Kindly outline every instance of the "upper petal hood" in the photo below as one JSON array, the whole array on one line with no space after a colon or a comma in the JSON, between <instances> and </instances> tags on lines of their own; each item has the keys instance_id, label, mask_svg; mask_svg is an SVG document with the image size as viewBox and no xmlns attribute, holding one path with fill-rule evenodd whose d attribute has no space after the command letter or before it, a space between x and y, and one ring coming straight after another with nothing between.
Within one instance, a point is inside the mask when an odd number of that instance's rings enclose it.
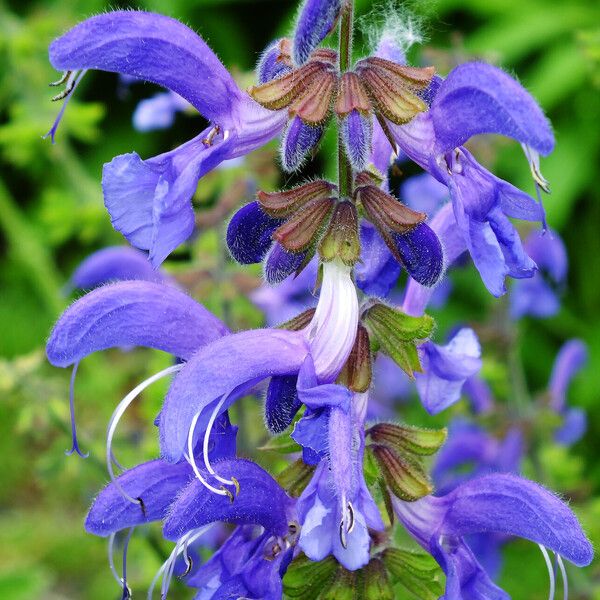
<instances>
[{"instance_id":1,"label":"upper petal hood","mask_svg":"<svg viewBox=\"0 0 600 600\"><path fill-rule=\"evenodd\" d=\"M205 430L210 414L206 407L223 396L228 395L220 410L223 410L260 380L270 376L297 373L306 356L308 349L304 336L301 332L262 329L241 332L216 341L197 353L179 373L169 389L161 415L160 424L161 451L168 460L175 461L180 459L184 451L189 429L195 414L202 412L197 425L197 431Z\"/></svg>"},{"instance_id":2,"label":"upper petal hood","mask_svg":"<svg viewBox=\"0 0 600 600\"><path fill-rule=\"evenodd\" d=\"M91 292L77 301L64 312L54 327L46 348L48 358L51 364L62 367L72 365L93 352L119 346L144 346L159 349L187 360L198 348L228 333L226 326L206 309L183 292L173 287L145 281L128 281L105 286Z\"/></svg>"},{"instance_id":3,"label":"upper petal hood","mask_svg":"<svg viewBox=\"0 0 600 600\"><path fill-rule=\"evenodd\" d=\"M549 154L554 148L554 136L547 120L534 98L514 79L500 69L486 63L472 62L455 67L442 83L432 103L430 111L436 136L436 145L440 153L459 147L474 135L485 133L494 133L511 137L545 155Z\"/></svg>"},{"instance_id":4,"label":"upper petal hood","mask_svg":"<svg viewBox=\"0 0 600 600\"><path fill-rule=\"evenodd\" d=\"M192 481L171 508L170 515L165 521L164 534L167 539L176 540L188 531L216 521L225 521L240 524L251 524L262 525L267 530L280 535L287 533L288 523L287 514L293 504L292 500L272 477L263 469L251 461L242 459L234 459L216 463L216 468L221 476L235 477L239 484L240 491L232 502L227 496L221 496L210 491L198 480Z\"/></svg>"},{"instance_id":5,"label":"upper petal hood","mask_svg":"<svg viewBox=\"0 0 600 600\"><path fill-rule=\"evenodd\" d=\"M242 97L242 92L216 55L196 33L180 22L163 15L138 11L115 11L99 15L83 21L51 44L49 52L51 64L58 70L96 69L129 75L155 83L174 91L196 107L201 114L211 121L218 121L226 127L235 103Z\"/></svg>"}]
</instances>

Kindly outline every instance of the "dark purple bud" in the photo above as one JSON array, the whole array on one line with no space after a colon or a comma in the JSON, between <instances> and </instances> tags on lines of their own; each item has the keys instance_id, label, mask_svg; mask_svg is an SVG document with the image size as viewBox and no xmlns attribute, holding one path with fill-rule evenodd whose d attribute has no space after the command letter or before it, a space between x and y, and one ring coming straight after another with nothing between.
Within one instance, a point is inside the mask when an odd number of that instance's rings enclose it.
<instances>
[{"instance_id":1,"label":"dark purple bud","mask_svg":"<svg viewBox=\"0 0 600 600\"><path fill-rule=\"evenodd\" d=\"M298 117L294 117L287 125L282 142L282 151L281 153L282 165L285 171L290 172L297 170L301 165L304 159L309 152L314 149L320 140L324 130L322 126L311 126L306 124Z\"/></svg>"},{"instance_id":2,"label":"dark purple bud","mask_svg":"<svg viewBox=\"0 0 600 600\"><path fill-rule=\"evenodd\" d=\"M408 233L402 234L392 233L397 250L403 261L403 265L414 280L425 286L432 286L437 282L443 273L444 265L444 259L442 246L435 232L426 223L421 223Z\"/></svg>"},{"instance_id":3,"label":"dark purple bud","mask_svg":"<svg viewBox=\"0 0 600 600\"><path fill-rule=\"evenodd\" d=\"M341 119L341 134L347 156L354 169L358 171L363 170L369 162L371 152L372 130L372 118L368 115L364 115L356 110L352 110L347 116Z\"/></svg>"},{"instance_id":4,"label":"dark purple bud","mask_svg":"<svg viewBox=\"0 0 600 600\"><path fill-rule=\"evenodd\" d=\"M273 218L264 213L257 202L253 201L240 208L233 216L228 226L226 238L228 247L233 258L241 264L249 264L258 263L262 261L272 244L271 234L281 224L283 220Z\"/></svg>"},{"instance_id":5,"label":"dark purple bud","mask_svg":"<svg viewBox=\"0 0 600 600\"><path fill-rule=\"evenodd\" d=\"M290 275L300 268L306 257L306 252L293 253L286 250L278 243L275 243L266 259L264 271L265 277L268 283L273 284L280 283Z\"/></svg>"},{"instance_id":6,"label":"dark purple bud","mask_svg":"<svg viewBox=\"0 0 600 600\"><path fill-rule=\"evenodd\" d=\"M257 78L259 85L261 85L288 73L291 71L291 66L285 61L285 57L282 52L282 46L283 38L272 42L262 53L256 66Z\"/></svg>"},{"instance_id":7,"label":"dark purple bud","mask_svg":"<svg viewBox=\"0 0 600 600\"><path fill-rule=\"evenodd\" d=\"M293 46L293 56L294 62L298 65L304 64L308 59L311 53L332 30L335 25L341 6L341 0L305 0L299 15L294 33Z\"/></svg>"},{"instance_id":8,"label":"dark purple bud","mask_svg":"<svg viewBox=\"0 0 600 600\"><path fill-rule=\"evenodd\" d=\"M297 412L301 406L296 389L297 381L297 375L290 375L288 376L278 376L272 377L268 387L265 402L265 418L267 426L272 433L281 433L291 424Z\"/></svg>"}]
</instances>

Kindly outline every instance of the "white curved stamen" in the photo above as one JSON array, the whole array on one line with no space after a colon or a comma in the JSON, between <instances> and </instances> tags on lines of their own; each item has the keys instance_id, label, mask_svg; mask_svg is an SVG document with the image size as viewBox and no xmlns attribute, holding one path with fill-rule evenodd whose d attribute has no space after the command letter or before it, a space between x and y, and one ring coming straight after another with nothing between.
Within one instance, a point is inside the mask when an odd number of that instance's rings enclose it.
<instances>
[{"instance_id":1,"label":"white curved stamen","mask_svg":"<svg viewBox=\"0 0 600 600\"><path fill-rule=\"evenodd\" d=\"M138 395L150 385L160 379L182 369L185 364L177 364L169 367L155 374L138 385L123 398L113 413L109 422L107 431L106 450L106 460L107 468L112 482L124 498L135 504L141 504L139 499L134 498L125 492L116 478L113 469L113 461L119 464L114 457L112 450L112 442L115 431L119 421L128 407Z\"/></svg>"},{"instance_id":2,"label":"white curved stamen","mask_svg":"<svg viewBox=\"0 0 600 600\"><path fill-rule=\"evenodd\" d=\"M114 562L114 543L117 533L111 533L108 539L108 559L110 571L118 585L123 588L124 593L128 594L124 598L131 598L131 591L126 582L126 557L129 543L135 527L131 527L128 532L125 538L123 552L123 577L120 576L116 569Z\"/></svg>"},{"instance_id":3,"label":"white curved stamen","mask_svg":"<svg viewBox=\"0 0 600 600\"><path fill-rule=\"evenodd\" d=\"M108 557L109 567L112 574L114 578L120 586L121 583L121 578L116 570L114 562L114 541L117 533L111 533L108 539Z\"/></svg>"},{"instance_id":4,"label":"white curved stamen","mask_svg":"<svg viewBox=\"0 0 600 600\"><path fill-rule=\"evenodd\" d=\"M555 594L555 575L550 558L546 549L542 544L538 544L541 551L545 560L549 575L550 585L549 596L549 600L554 600Z\"/></svg>"},{"instance_id":5,"label":"white curved stamen","mask_svg":"<svg viewBox=\"0 0 600 600\"><path fill-rule=\"evenodd\" d=\"M355 340L358 322L358 299L356 289L351 277L351 267L345 265L338 260L323 263L323 281L318 303L312 320L306 329L317 376L321 382L333 381L343 366L351 350Z\"/></svg>"},{"instance_id":6,"label":"white curved stamen","mask_svg":"<svg viewBox=\"0 0 600 600\"><path fill-rule=\"evenodd\" d=\"M195 541L214 525L210 524L195 530L194 530L185 535L177 542L175 547L165 562L161 566L155 575L148 590L147 600L152 600L153 591L159 578L161 577L166 570L171 568L171 564L174 564L178 556L185 550L187 551L187 546ZM168 593L168 583L165 590L164 581L163 579L163 585L161 585L161 597L166 599L166 593Z\"/></svg>"},{"instance_id":7,"label":"white curved stamen","mask_svg":"<svg viewBox=\"0 0 600 600\"><path fill-rule=\"evenodd\" d=\"M193 417L188 434L187 446L188 448L188 454L186 457L194 472L199 481L208 489L216 494L228 496L232 497L230 492L222 488L217 488L208 483L201 474L195 462L193 449L194 441L194 433L197 422L201 412L199 411Z\"/></svg>"},{"instance_id":8,"label":"white curved stamen","mask_svg":"<svg viewBox=\"0 0 600 600\"><path fill-rule=\"evenodd\" d=\"M561 575L563 582L563 600L568 600L568 578L565 566L561 556L557 553L555 553L556 559Z\"/></svg>"},{"instance_id":9,"label":"white curved stamen","mask_svg":"<svg viewBox=\"0 0 600 600\"><path fill-rule=\"evenodd\" d=\"M215 421L221 409L227 398L227 395L223 395L221 399L217 404L210 417L204 437L203 444L203 456L205 465L209 473L215 477L219 481L226 484L236 486L236 482L222 477L217 474L212 467L209 460L209 440L211 431Z\"/></svg>"},{"instance_id":10,"label":"white curved stamen","mask_svg":"<svg viewBox=\"0 0 600 600\"><path fill-rule=\"evenodd\" d=\"M545 178L541 172L540 165L540 158L539 153L529 146L525 144L521 144L526 157L529 164L532 177L536 185L546 193L550 193L550 188L549 183Z\"/></svg>"}]
</instances>

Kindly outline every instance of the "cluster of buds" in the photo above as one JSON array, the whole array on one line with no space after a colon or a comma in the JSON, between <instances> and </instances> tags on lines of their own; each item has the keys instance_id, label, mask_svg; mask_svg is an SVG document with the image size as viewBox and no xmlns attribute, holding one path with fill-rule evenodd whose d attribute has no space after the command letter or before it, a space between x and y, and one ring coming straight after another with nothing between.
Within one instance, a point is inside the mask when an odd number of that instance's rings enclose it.
<instances>
[{"instance_id":1,"label":"cluster of buds","mask_svg":"<svg viewBox=\"0 0 600 600\"><path fill-rule=\"evenodd\" d=\"M285 169L294 170L299 167L304 157L316 147L333 113L337 115L346 153L353 167L358 170L365 168L369 160L374 115L387 133L387 121L400 125L409 122L417 113L427 110L427 104L417 95L427 88L434 74L433 67L421 68L403 66L382 58L370 57L359 60L351 71L340 73L338 68L337 52L329 49L316 49L302 66L294 67L290 54L291 44L284 38L268 50L259 66L259 85L249 89L249 93L259 104L271 110L288 109L289 119L283 143L282 160Z\"/></svg>"}]
</instances>

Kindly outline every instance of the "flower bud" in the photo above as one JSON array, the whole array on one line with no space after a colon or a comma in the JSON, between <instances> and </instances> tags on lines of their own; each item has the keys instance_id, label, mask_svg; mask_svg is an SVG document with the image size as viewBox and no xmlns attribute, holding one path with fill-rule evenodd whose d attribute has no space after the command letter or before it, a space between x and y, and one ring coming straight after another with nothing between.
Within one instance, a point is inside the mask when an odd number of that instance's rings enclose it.
<instances>
[{"instance_id":1,"label":"flower bud","mask_svg":"<svg viewBox=\"0 0 600 600\"><path fill-rule=\"evenodd\" d=\"M303 161L308 154L315 149L321 138L324 130L323 126L311 126L304 123L300 118L296 116L287 125L282 142L281 157L283 169L288 172L291 172L299 169Z\"/></svg>"},{"instance_id":2,"label":"flower bud","mask_svg":"<svg viewBox=\"0 0 600 600\"><path fill-rule=\"evenodd\" d=\"M395 496L405 501L414 501L432 493L433 487L428 476L422 467L417 461L400 454L393 449L383 445L374 444L369 447L375 458L385 482Z\"/></svg>"},{"instance_id":3,"label":"flower bud","mask_svg":"<svg viewBox=\"0 0 600 600\"><path fill-rule=\"evenodd\" d=\"M281 225L282 220L271 217L261 210L257 201L249 203L242 207L234 214L229 223L226 236L227 244L232 257L241 264L260 263L272 245L272 235L276 228Z\"/></svg>"},{"instance_id":4,"label":"flower bud","mask_svg":"<svg viewBox=\"0 0 600 600\"><path fill-rule=\"evenodd\" d=\"M290 57L285 54L286 39L282 38L274 41L264 50L260 57L256 67L257 78L259 85L261 85L278 78L289 73L292 69L290 62Z\"/></svg>"},{"instance_id":5,"label":"flower bud","mask_svg":"<svg viewBox=\"0 0 600 600\"><path fill-rule=\"evenodd\" d=\"M427 456L435 454L444 443L447 437L447 429L429 429L391 423L378 423L368 430L369 436L374 442L421 456Z\"/></svg>"},{"instance_id":6,"label":"flower bud","mask_svg":"<svg viewBox=\"0 0 600 600\"><path fill-rule=\"evenodd\" d=\"M276 284L281 282L294 272L300 270L306 258L306 252L293 253L288 251L276 242L273 245L267 256L264 266L264 274L266 281L270 284Z\"/></svg>"},{"instance_id":7,"label":"flower bud","mask_svg":"<svg viewBox=\"0 0 600 600\"><path fill-rule=\"evenodd\" d=\"M346 154L352 166L356 170L360 170L365 168L369 161L371 153L372 132L373 126L371 116L362 114L356 110L352 110L349 114L340 120L340 128L341 136Z\"/></svg>"},{"instance_id":8,"label":"flower bud","mask_svg":"<svg viewBox=\"0 0 600 600\"><path fill-rule=\"evenodd\" d=\"M381 303L375 303L364 312L361 320L368 330L371 342L379 349L394 360L410 377L414 377L414 371L421 372L422 369L416 346L417 341L425 339L431 335L434 324L433 319L427 315L419 317L413 317Z\"/></svg>"},{"instance_id":9,"label":"flower bud","mask_svg":"<svg viewBox=\"0 0 600 600\"><path fill-rule=\"evenodd\" d=\"M355 205L348 201L338 202L326 232L319 246L319 254L324 261L329 261L338 258L346 265L352 266L357 262L360 257L360 243L358 231L358 217Z\"/></svg>"},{"instance_id":10,"label":"flower bud","mask_svg":"<svg viewBox=\"0 0 600 600\"><path fill-rule=\"evenodd\" d=\"M293 56L294 62L298 65L304 64L308 59L312 52L333 29L340 11L341 5L341 0L305 0L300 12L294 33L293 44Z\"/></svg>"}]
</instances>

